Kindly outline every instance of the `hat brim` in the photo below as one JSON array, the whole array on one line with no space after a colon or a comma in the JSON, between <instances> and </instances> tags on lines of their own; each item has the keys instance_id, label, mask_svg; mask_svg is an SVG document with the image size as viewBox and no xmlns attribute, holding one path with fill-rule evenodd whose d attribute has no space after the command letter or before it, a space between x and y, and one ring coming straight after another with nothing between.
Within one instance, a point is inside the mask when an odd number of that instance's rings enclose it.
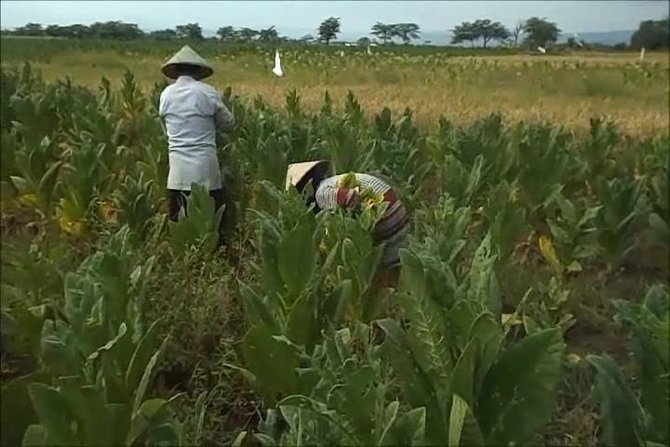
<instances>
[{"instance_id":1,"label":"hat brim","mask_svg":"<svg viewBox=\"0 0 670 447\"><path fill-rule=\"evenodd\" d=\"M193 68L196 75L195 79L199 80L207 78L213 74L213 69L210 67L199 65L194 64L174 63L170 63L164 65L161 69L162 73L167 77L171 79L177 79L179 76L179 67L187 66Z\"/></svg>"},{"instance_id":2,"label":"hat brim","mask_svg":"<svg viewBox=\"0 0 670 447\"><path fill-rule=\"evenodd\" d=\"M328 170L330 166L330 162L326 160L322 160L317 162L296 179L294 186L298 191L302 191L313 178L319 171L324 171L319 174L323 175Z\"/></svg>"}]
</instances>

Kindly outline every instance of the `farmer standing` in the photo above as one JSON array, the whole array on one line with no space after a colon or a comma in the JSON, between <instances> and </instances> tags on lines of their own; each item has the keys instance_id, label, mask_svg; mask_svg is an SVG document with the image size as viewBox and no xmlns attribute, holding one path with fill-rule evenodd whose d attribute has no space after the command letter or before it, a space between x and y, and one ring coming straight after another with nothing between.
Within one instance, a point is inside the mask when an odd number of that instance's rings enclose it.
<instances>
[{"instance_id":1,"label":"farmer standing","mask_svg":"<svg viewBox=\"0 0 670 447\"><path fill-rule=\"evenodd\" d=\"M352 210L358 208L361 204L361 192L367 189L382 197L382 201L388 206L374 228L373 236L375 244L385 243L380 264L381 271L394 272L399 265L399 249L405 237L409 222L409 216L404 205L397 197L393 189L385 182L369 174L359 173L354 174L360 190L340 186L341 182L345 175L328 176L330 169L329 161L314 161L293 164L288 165L286 181L286 189L293 186L302 194L307 185L311 183L314 193L306 197L308 204L314 204L317 210L327 210L339 207Z\"/></svg>"},{"instance_id":2,"label":"farmer standing","mask_svg":"<svg viewBox=\"0 0 670 447\"><path fill-rule=\"evenodd\" d=\"M190 194L192 182L206 187L214 201L217 210L224 205L225 198L216 146L216 133L232 129L234 122L234 116L223 103L220 95L214 87L201 81L213 74L213 68L208 62L188 46L184 47L163 65L161 70L164 75L176 81L164 89L160 95L159 114L163 122L168 140L169 154L169 172L167 182L169 201L169 218L176 222L182 210L186 213L186 197ZM221 243L223 225L219 225L219 243Z\"/></svg>"}]
</instances>

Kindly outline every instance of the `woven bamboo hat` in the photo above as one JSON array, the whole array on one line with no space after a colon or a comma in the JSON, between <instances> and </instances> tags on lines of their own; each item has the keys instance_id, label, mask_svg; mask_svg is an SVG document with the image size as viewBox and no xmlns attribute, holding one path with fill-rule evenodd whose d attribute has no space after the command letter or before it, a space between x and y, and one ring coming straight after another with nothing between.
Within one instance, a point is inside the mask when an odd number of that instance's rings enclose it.
<instances>
[{"instance_id":1,"label":"woven bamboo hat","mask_svg":"<svg viewBox=\"0 0 670 447\"><path fill-rule=\"evenodd\" d=\"M289 164L287 169L286 182L285 187L287 191L291 186L297 187L302 181L307 179L316 169L321 167L326 168L330 165L327 160L319 160L317 161L312 161Z\"/></svg>"},{"instance_id":2,"label":"woven bamboo hat","mask_svg":"<svg viewBox=\"0 0 670 447\"><path fill-rule=\"evenodd\" d=\"M188 45L185 45L162 66L161 70L164 75L172 79L176 79L178 76L177 67L180 65L186 65L198 67L200 72L197 78L198 80L206 78L213 74L213 69L211 65Z\"/></svg>"}]
</instances>

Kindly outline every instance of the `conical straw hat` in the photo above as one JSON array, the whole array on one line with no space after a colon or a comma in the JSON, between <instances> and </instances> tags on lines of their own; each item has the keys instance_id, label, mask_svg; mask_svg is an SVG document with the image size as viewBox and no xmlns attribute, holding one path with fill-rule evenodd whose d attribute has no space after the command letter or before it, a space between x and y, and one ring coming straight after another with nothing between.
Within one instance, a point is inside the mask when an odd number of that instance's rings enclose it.
<instances>
[{"instance_id":1,"label":"conical straw hat","mask_svg":"<svg viewBox=\"0 0 670 447\"><path fill-rule=\"evenodd\" d=\"M314 168L324 164L328 164L328 161L324 160L320 160L318 161L314 161L297 163L289 164L287 169L286 182L285 187L287 191L291 186L296 186L302 180L311 173Z\"/></svg>"},{"instance_id":2,"label":"conical straw hat","mask_svg":"<svg viewBox=\"0 0 670 447\"><path fill-rule=\"evenodd\" d=\"M213 74L213 68L208 62L187 45L185 45L161 67L161 70L164 75L172 79L176 79L178 77L176 69L176 66L181 65L189 65L199 67L201 70L201 75L199 79L205 78Z\"/></svg>"}]
</instances>

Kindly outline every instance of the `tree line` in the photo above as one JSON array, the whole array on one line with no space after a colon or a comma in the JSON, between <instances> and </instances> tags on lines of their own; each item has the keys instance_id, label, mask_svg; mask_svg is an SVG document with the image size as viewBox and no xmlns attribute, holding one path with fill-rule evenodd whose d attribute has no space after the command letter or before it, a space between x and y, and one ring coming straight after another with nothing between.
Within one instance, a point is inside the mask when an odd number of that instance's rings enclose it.
<instances>
[{"instance_id":1,"label":"tree line","mask_svg":"<svg viewBox=\"0 0 670 447\"><path fill-rule=\"evenodd\" d=\"M138 25L119 21L97 22L90 25L75 24L66 26L56 25L43 26L37 23L30 23L12 30L2 30L3 34L22 36L39 36L83 39L87 38L117 40L153 39L158 40L199 40L204 39L202 27L197 23L190 23L179 25L174 28L147 32L140 29ZM555 44L563 31L556 24L544 18L532 17L526 20L518 22L514 28L508 28L499 22L488 19L479 19L472 22L464 22L451 29L453 44L470 43L471 46L485 48L493 42L507 46L524 46L532 48ZM280 35L274 26L258 30L246 27L238 28L227 26L220 27L215 34L219 40L233 42L275 42L293 40L305 42L319 41L327 44L336 39L341 27L341 18L329 17L320 24L317 31L318 38L308 35L298 39L291 39ZM669 48L669 18L661 20L649 20L641 22L631 38L630 45L635 48L660 49ZM378 21L371 27L370 34L380 40L382 44L394 43L395 38L407 46L420 38L420 26L415 23L401 23L387 24ZM571 37L566 40L569 47L584 46L584 42ZM358 40L359 45L370 44L370 39L365 36Z\"/></svg>"}]
</instances>

